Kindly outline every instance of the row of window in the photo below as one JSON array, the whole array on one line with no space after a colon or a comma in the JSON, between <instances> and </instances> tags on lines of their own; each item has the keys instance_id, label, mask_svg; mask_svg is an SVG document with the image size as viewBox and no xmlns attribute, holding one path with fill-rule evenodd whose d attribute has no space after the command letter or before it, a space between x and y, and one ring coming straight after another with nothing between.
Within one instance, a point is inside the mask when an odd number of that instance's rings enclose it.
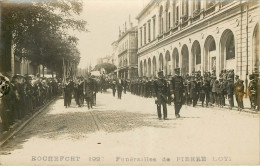
<instances>
[{"instance_id":1,"label":"row of window","mask_svg":"<svg viewBox=\"0 0 260 166\"><path fill-rule=\"evenodd\" d=\"M119 53L120 53L128 49L128 40L126 40L126 41L121 43L119 47Z\"/></svg>"},{"instance_id":2,"label":"row of window","mask_svg":"<svg viewBox=\"0 0 260 166\"><path fill-rule=\"evenodd\" d=\"M171 11L167 8L169 8L169 0L167 5L166 6L166 10L163 9L163 6L161 6L159 12L158 17L159 15L158 22L158 36L162 35L164 32L168 32L173 26L173 28L177 26L182 22L183 23L187 21L188 20L188 16L190 16L194 17L200 14L201 10L202 3L204 3L205 1L203 0L193 0L192 3L192 7L193 11L194 12L190 13L189 12L190 5L188 0L184 0L180 1L176 0L173 0L173 10ZM139 29L139 35L140 47L147 44L148 43L156 38L156 15L149 20L141 27ZM216 4L215 0L206 0L206 9L207 10L211 8ZM229 3L233 1L234 0L221 0L220 2L220 6L224 6ZM180 5L181 7L181 12L180 9Z\"/></svg>"},{"instance_id":3,"label":"row of window","mask_svg":"<svg viewBox=\"0 0 260 166\"><path fill-rule=\"evenodd\" d=\"M127 57L125 56L123 57L121 57L119 61L119 67L126 66L128 63Z\"/></svg>"}]
</instances>

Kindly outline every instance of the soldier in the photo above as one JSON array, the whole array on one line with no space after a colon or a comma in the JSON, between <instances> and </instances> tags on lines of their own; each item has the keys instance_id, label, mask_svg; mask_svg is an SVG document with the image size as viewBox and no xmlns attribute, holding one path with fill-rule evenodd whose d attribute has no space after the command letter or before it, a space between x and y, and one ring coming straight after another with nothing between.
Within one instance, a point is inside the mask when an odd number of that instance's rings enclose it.
<instances>
[{"instance_id":1,"label":"soldier","mask_svg":"<svg viewBox=\"0 0 260 166\"><path fill-rule=\"evenodd\" d=\"M231 69L228 74L227 76L229 79L230 77L234 84L234 78L235 74L234 73L234 69Z\"/></svg>"},{"instance_id":2,"label":"soldier","mask_svg":"<svg viewBox=\"0 0 260 166\"><path fill-rule=\"evenodd\" d=\"M226 88L225 85L225 81L224 83L223 78L218 79L220 80L219 91L219 96L218 94L219 98L219 105L222 109L225 104L225 95L224 97Z\"/></svg>"},{"instance_id":3,"label":"soldier","mask_svg":"<svg viewBox=\"0 0 260 166\"><path fill-rule=\"evenodd\" d=\"M125 78L123 81L122 79L123 85L124 94L126 94L127 86L127 82Z\"/></svg>"},{"instance_id":4,"label":"soldier","mask_svg":"<svg viewBox=\"0 0 260 166\"><path fill-rule=\"evenodd\" d=\"M166 106L167 100L167 83L165 79L163 77L163 71L158 72L158 78L154 83L154 91L156 98L155 102L157 105L157 112L159 120L161 120L162 116L161 111L161 105L163 108L163 117L165 121L167 118L167 104Z\"/></svg>"},{"instance_id":5,"label":"soldier","mask_svg":"<svg viewBox=\"0 0 260 166\"><path fill-rule=\"evenodd\" d=\"M191 92L190 93L191 85L191 80L192 76L187 75L187 82L185 84L185 96L186 104L189 105L192 103Z\"/></svg>"},{"instance_id":6,"label":"soldier","mask_svg":"<svg viewBox=\"0 0 260 166\"><path fill-rule=\"evenodd\" d=\"M235 88L235 93L237 94L238 98L237 103L238 101L238 110L241 111L242 111L243 107L243 102L244 90L244 86L243 82L244 82L243 80L239 80L236 85Z\"/></svg>"},{"instance_id":7,"label":"soldier","mask_svg":"<svg viewBox=\"0 0 260 166\"><path fill-rule=\"evenodd\" d=\"M171 105L172 100L171 95L170 88L172 77L171 75L168 75L166 80L167 82L167 92L168 104Z\"/></svg>"},{"instance_id":8,"label":"soldier","mask_svg":"<svg viewBox=\"0 0 260 166\"><path fill-rule=\"evenodd\" d=\"M33 87L31 81L32 81L32 77L27 75L26 77L25 75L25 81L24 85L25 93L25 100L27 101L26 108L26 113L31 113L33 108L33 102L32 100L34 96L33 95Z\"/></svg>"},{"instance_id":9,"label":"soldier","mask_svg":"<svg viewBox=\"0 0 260 166\"><path fill-rule=\"evenodd\" d=\"M174 103L175 109L175 114L176 118L180 118L180 115L179 115L181 107L182 107L183 101L183 94L184 90L183 79L180 75L180 68L175 68L175 76L172 78L171 83L171 92Z\"/></svg>"},{"instance_id":10,"label":"soldier","mask_svg":"<svg viewBox=\"0 0 260 166\"><path fill-rule=\"evenodd\" d=\"M99 87L98 89L98 83L94 76L92 75L90 78L90 79L92 86L93 95L92 98L92 103L94 107L96 104L96 95L98 92Z\"/></svg>"},{"instance_id":11,"label":"soldier","mask_svg":"<svg viewBox=\"0 0 260 166\"><path fill-rule=\"evenodd\" d=\"M78 102L78 106L81 107L84 103L84 92L83 94L84 89L83 91L84 83L83 78L80 78L79 81L76 91L77 91L76 94L77 92Z\"/></svg>"},{"instance_id":12,"label":"soldier","mask_svg":"<svg viewBox=\"0 0 260 166\"><path fill-rule=\"evenodd\" d=\"M210 79L210 101L211 105L214 104L215 104L215 86L213 90L213 86L215 81L216 81L216 78L213 74Z\"/></svg>"},{"instance_id":13,"label":"soldier","mask_svg":"<svg viewBox=\"0 0 260 166\"><path fill-rule=\"evenodd\" d=\"M193 106L194 108L197 104L198 98L198 93L199 89L197 81L197 79L198 78L194 77L191 83L191 88L190 89L192 101Z\"/></svg>"},{"instance_id":14,"label":"soldier","mask_svg":"<svg viewBox=\"0 0 260 166\"><path fill-rule=\"evenodd\" d=\"M235 98L238 105L238 95L236 89L237 85L238 87L239 81L239 77L237 74L235 77L234 88L235 86L235 91L234 95L235 93Z\"/></svg>"},{"instance_id":15,"label":"soldier","mask_svg":"<svg viewBox=\"0 0 260 166\"><path fill-rule=\"evenodd\" d=\"M64 88L64 96L65 94L64 99L64 107L65 105L67 109L68 106L69 108L71 104L72 94L73 88L73 84L72 79L71 81L68 77L66 80L67 81Z\"/></svg>"},{"instance_id":16,"label":"soldier","mask_svg":"<svg viewBox=\"0 0 260 166\"><path fill-rule=\"evenodd\" d=\"M208 80L204 77L203 81L202 82L201 89L200 93L201 91L201 97L202 107L204 107L204 102L206 97L206 107L208 107L209 100L209 96L210 84Z\"/></svg>"},{"instance_id":17,"label":"soldier","mask_svg":"<svg viewBox=\"0 0 260 166\"><path fill-rule=\"evenodd\" d=\"M9 128L9 126L16 121L18 117L17 106L18 108L17 97L17 91L15 86L11 83L10 82L8 78L4 76L0 73L0 83L1 87L0 92L0 108L1 106L0 113L1 121L0 123L3 131L7 131ZM1 123L2 121L2 125Z\"/></svg>"},{"instance_id":18,"label":"soldier","mask_svg":"<svg viewBox=\"0 0 260 166\"><path fill-rule=\"evenodd\" d=\"M86 80L85 83L85 90L84 95L85 93L85 99L87 103L88 109L91 109L93 106L93 91L94 87L93 83L94 85L93 79L92 81L90 77L92 76L89 75Z\"/></svg>"},{"instance_id":19,"label":"soldier","mask_svg":"<svg viewBox=\"0 0 260 166\"><path fill-rule=\"evenodd\" d=\"M249 77L250 81L248 89L249 91L249 97L251 105L251 109L256 109L257 103L256 98L257 100L257 79L256 81L255 76L254 74L250 74Z\"/></svg>"},{"instance_id":20,"label":"soldier","mask_svg":"<svg viewBox=\"0 0 260 166\"><path fill-rule=\"evenodd\" d=\"M121 99L122 95L123 87L123 83L121 79L119 78L116 83L117 90L118 94L117 92L118 98L119 99Z\"/></svg>"},{"instance_id":21,"label":"soldier","mask_svg":"<svg viewBox=\"0 0 260 166\"><path fill-rule=\"evenodd\" d=\"M232 78L229 77L228 80L227 88L227 92L229 103L229 107L231 110L234 106L234 102L233 98L234 92L234 84Z\"/></svg>"},{"instance_id":22,"label":"soldier","mask_svg":"<svg viewBox=\"0 0 260 166\"><path fill-rule=\"evenodd\" d=\"M116 80L112 80L111 87L112 87L113 97L115 97L116 89Z\"/></svg>"}]
</instances>

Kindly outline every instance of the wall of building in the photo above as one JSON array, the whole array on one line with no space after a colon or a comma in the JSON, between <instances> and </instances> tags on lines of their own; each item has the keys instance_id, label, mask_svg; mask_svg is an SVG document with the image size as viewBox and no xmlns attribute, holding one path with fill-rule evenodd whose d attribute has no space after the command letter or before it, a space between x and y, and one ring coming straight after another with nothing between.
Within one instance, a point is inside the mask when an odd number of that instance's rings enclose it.
<instances>
[{"instance_id":1,"label":"wall of building","mask_svg":"<svg viewBox=\"0 0 260 166\"><path fill-rule=\"evenodd\" d=\"M210 65L211 61L210 56L216 56L216 70L218 75L221 69L234 69L236 74L240 75L241 78L245 79L247 67L247 51L248 53L248 69L249 73L252 73L255 66L255 62L257 61L259 69L259 59L256 58L257 48L252 46L257 44L253 37L256 33L256 29L259 28L258 20L259 20L259 3L250 3L248 12L247 14L246 2L234 1L222 7L218 2L214 7L215 11L207 15L203 13L199 15L199 19L195 21L191 19L187 21L187 25L172 26L167 32L165 29L163 34L158 36L156 40L152 41L147 44L142 46L139 43L139 48L138 53L139 57L138 61L139 75L156 76L156 73L160 70L164 70L166 74L174 74L174 68L180 67L183 74L190 73L195 70L207 71L211 71ZM165 1L158 1L160 2L150 6L153 12L147 10L149 14L142 16L139 21L139 29L143 26L143 22L147 21L146 17L151 18L157 10L157 14L158 16L160 6L166 3ZM233 33L234 39L234 47L235 58L226 61L226 42L229 42ZM201 63L198 65L195 64L197 51L198 45L200 49ZM215 42L215 51L209 51L210 43L214 40ZM176 67L176 58L178 54L179 59L179 63ZM247 33L248 35L248 52L246 41ZM247 23L248 19L248 34L246 29ZM156 61L156 65L152 62ZM163 65L158 65L163 62ZM206 6L202 4L201 7ZM158 23L156 27L160 26ZM190 59L186 61L185 59Z\"/></svg>"}]
</instances>

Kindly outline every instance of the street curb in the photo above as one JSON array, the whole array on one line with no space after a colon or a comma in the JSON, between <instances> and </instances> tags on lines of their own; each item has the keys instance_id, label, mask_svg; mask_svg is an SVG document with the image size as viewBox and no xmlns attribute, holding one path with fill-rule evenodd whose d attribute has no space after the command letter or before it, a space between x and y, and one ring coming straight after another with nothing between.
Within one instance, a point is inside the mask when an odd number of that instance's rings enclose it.
<instances>
[{"instance_id":1,"label":"street curb","mask_svg":"<svg viewBox=\"0 0 260 166\"><path fill-rule=\"evenodd\" d=\"M40 108L34 113L33 114L33 115L27 118L26 119L26 116L24 120L22 120L13 126L13 128L8 131L0 136L0 148L3 145L11 138L17 133L21 130L32 120L38 115L47 107L53 102L57 99L58 96L57 96L52 99L46 104Z\"/></svg>"}]
</instances>

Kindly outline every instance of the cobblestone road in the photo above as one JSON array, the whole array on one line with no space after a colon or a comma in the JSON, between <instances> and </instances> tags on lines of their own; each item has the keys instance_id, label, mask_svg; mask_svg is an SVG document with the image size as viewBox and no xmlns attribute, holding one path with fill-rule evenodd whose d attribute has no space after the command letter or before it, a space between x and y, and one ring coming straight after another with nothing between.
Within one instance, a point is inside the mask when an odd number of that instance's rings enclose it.
<instances>
[{"instance_id":1,"label":"cobblestone road","mask_svg":"<svg viewBox=\"0 0 260 166\"><path fill-rule=\"evenodd\" d=\"M135 165L140 164L174 164L178 165L183 164L205 164L205 161L201 161L204 156L210 164L236 163L243 164L255 164L259 163L259 115L257 115L231 110L214 108L188 107L184 106L181 111L182 118L178 119L174 118L174 110L172 105L168 107L169 120L165 120L158 121L156 113L156 107L153 99L147 99L127 94L123 94L122 100L115 99L110 92L97 95L97 106L90 110L85 107L76 107L74 101L71 108L64 108L62 98L58 99L34 119L20 132L17 135L1 148L0 162L4 165L16 165L17 161L21 165L68 165L125 164ZM53 161L55 156L65 156L70 157L69 162L64 159L57 161ZM44 157L51 157L46 162ZM157 160L145 161L150 158ZM196 159L196 156L200 161L191 161ZM131 159L136 161L125 161Z\"/></svg>"}]
</instances>

